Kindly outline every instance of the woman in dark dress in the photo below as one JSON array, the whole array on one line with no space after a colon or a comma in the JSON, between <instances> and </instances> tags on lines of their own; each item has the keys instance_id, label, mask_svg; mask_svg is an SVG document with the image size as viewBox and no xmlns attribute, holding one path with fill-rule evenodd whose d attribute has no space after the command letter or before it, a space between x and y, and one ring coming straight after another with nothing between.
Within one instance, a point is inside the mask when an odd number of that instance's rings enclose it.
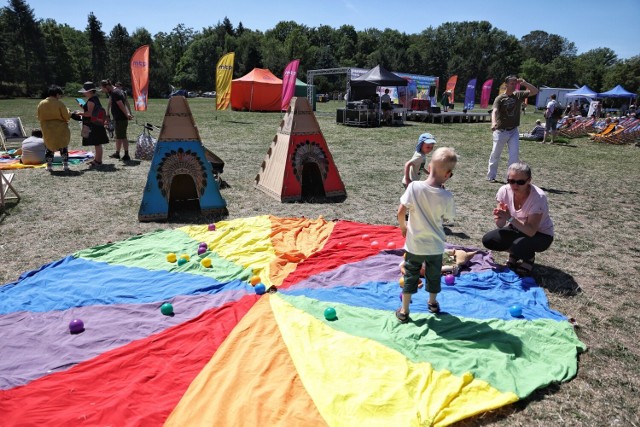
<instances>
[{"instance_id":1,"label":"woman in dark dress","mask_svg":"<svg viewBox=\"0 0 640 427\"><path fill-rule=\"evenodd\" d=\"M100 102L99 98L96 94L97 89L93 82L85 82L82 90L78 91L86 98L86 102L83 106L83 112L76 113L82 117L82 146L94 146L95 152L94 160L90 163L90 167L98 167L102 165L103 153L103 149L102 145L108 143L109 139L104 124L104 118L105 111ZM103 117L96 117L102 115Z\"/></svg>"}]
</instances>

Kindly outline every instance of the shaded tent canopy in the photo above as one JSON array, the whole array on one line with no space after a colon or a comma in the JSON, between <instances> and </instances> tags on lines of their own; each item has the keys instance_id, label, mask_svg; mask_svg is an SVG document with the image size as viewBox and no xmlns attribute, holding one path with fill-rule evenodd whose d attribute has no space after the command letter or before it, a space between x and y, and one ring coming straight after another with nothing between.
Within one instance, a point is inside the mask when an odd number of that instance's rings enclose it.
<instances>
[{"instance_id":1,"label":"shaded tent canopy","mask_svg":"<svg viewBox=\"0 0 640 427\"><path fill-rule=\"evenodd\" d=\"M369 98L375 95L377 86L408 86L408 81L387 70L380 65L378 65L366 73L350 81L351 94L350 99L355 100Z\"/></svg>"},{"instance_id":2,"label":"shaded tent canopy","mask_svg":"<svg viewBox=\"0 0 640 427\"><path fill-rule=\"evenodd\" d=\"M259 111L280 111L281 103L282 80L275 76L267 69L254 68L251 72L242 77L232 80L231 103L232 109L236 110Z\"/></svg>"},{"instance_id":3,"label":"shaded tent canopy","mask_svg":"<svg viewBox=\"0 0 640 427\"><path fill-rule=\"evenodd\" d=\"M581 97L594 98L598 97L598 94L586 85L585 85L580 88L572 92L567 93L565 96L568 97Z\"/></svg>"},{"instance_id":4,"label":"shaded tent canopy","mask_svg":"<svg viewBox=\"0 0 640 427\"><path fill-rule=\"evenodd\" d=\"M638 96L633 93L629 92L620 85L617 86L610 90L609 91L597 94L598 97L605 98L630 98Z\"/></svg>"}]
</instances>

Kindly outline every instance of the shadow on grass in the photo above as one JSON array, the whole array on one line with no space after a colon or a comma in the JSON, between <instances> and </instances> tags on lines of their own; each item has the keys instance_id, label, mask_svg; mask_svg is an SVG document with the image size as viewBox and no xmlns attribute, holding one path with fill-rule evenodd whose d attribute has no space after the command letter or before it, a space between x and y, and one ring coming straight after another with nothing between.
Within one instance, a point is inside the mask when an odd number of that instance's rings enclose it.
<instances>
[{"instance_id":1,"label":"shadow on grass","mask_svg":"<svg viewBox=\"0 0 640 427\"><path fill-rule=\"evenodd\" d=\"M549 266L538 264L535 265L532 276L538 285L555 294L567 296L575 296L581 292L581 288L571 275L565 272Z\"/></svg>"},{"instance_id":2,"label":"shadow on grass","mask_svg":"<svg viewBox=\"0 0 640 427\"><path fill-rule=\"evenodd\" d=\"M64 177L75 177L83 175L84 171L82 170L71 170L67 171L61 170L56 170L54 169L50 174L51 176Z\"/></svg>"},{"instance_id":3,"label":"shadow on grass","mask_svg":"<svg viewBox=\"0 0 640 427\"><path fill-rule=\"evenodd\" d=\"M117 172L118 170L114 164L103 164L101 165L92 167L88 167L88 168L83 170L82 172L87 172L91 171L100 172Z\"/></svg>"},{"instance_id":4,"label":"shadow on grass","mask_svg":"<svg viewBox=\"0 0 640 427\"><path fill-rule=\"evenodd\" d=\"M445 235L449 236L453 236L457 237L461 239L470 239L470 236L463 232L454 232L448 227L444 226L443 228L444 228Z\"/></svg>"},{"instance_id":5,"label":"shadow on grass","mask_svg":"<svg viewBox=\"0 0 640 427\"><path fill-rule=\"evenodd\" d=\"M548 193L553 194L577 194L577 192L575 191L563 190L548 188L540 187L542 190Z\"/></svg>"}]
</instances>

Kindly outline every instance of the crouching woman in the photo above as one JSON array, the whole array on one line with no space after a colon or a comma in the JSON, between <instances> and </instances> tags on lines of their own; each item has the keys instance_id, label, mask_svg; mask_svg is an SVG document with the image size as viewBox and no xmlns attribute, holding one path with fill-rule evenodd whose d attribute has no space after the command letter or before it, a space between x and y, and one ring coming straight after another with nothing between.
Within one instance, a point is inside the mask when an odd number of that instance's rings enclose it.
<instances>
[{"instance_id":1,"label":"crouching woman","mask_svg":"<svg viewBox=\"0 0 640 427\"><path fill-rule=\"evenodd\" d=\"M509 165L507 184L499 189L496 196L497 202L497 207L493 209L493 216L497 228L485 234L482 240L484 246L493 251L507 251L509 255L507 266L521 276L530 275L534 265L536 253L542 252L549 248L554 238L554 226L549 214L547 198L543 190L531 183L531 169L527 164L520 162Z\"/></svg>"}]
</instances>

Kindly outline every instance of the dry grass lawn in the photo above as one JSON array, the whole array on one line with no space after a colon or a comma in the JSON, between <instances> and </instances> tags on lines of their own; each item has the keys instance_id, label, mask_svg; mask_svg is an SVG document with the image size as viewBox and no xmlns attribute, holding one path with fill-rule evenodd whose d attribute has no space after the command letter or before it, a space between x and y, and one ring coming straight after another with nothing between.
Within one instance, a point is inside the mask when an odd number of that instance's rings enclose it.
<instances>
[{"instance_id":1,"label":"dry grass lawn","mask_svg":"<svg viewBox=\"0 0 640 427\"><path fill-rule=\"evenodd\" d=\"M547 191L557 239L549 250L539 256L534 278L546 290L552 308L576 319L578 336L590 347L580 358L578 376L572 381L540 390L524 401L461 423L466 426L562 425L575 426L639 426L640 398L640 316L638 308L640 301L640 223L637 218L640 207L640 147L599 144L583 138L552 145L521 141L521 157L533 167L533 182ZM461 157L453 179L447 185L455 195L458 214L449 242L480 247L483 233L494 227L491 214L498 185L486 182L485 175L492 141L488 124L434 124L411 122L402 127L368 128L346 127L335 123L336 103L318 104L318 120L347 189L347 201L335 204L279 203L253 187L253 181L281 119L280 113L215 112L213 99L194 99L189 101L204 144L225 161L223 178L229 186L221 191L228 204L229 219L264 214L336 218L379 224L396 224L395 215L402 189L401 178L403 163L411 157L418 135L427 130L436 136L439 146L453 146ZM34 169L17 170L14 183L23 198L0 213L0 284L15 281L21 274L85 248L159 229L215 220L192 212L177 212L167 223L139 223L137 216L150 162L126 164L108 158L102 170L90 170L85 165L73 166L70 174ZM28 133L37 124L34 111L39 100L0 100L0 117L21 117ZM161 125L167 100L153 99L149 111L136 114L137 121ZM520 131L528 131L542 114L526 113ZM80 148L79 129L72 123L72 148ZM128 139L134 141L142 129L131 123ZM505 152L499 171L505 172ZM106 147L106 154L113 152L113 142ZM505 261L503 254L495 254L498 261ZM74 109L71 97L65 102Z\"/></svg>"}]
</instances>

